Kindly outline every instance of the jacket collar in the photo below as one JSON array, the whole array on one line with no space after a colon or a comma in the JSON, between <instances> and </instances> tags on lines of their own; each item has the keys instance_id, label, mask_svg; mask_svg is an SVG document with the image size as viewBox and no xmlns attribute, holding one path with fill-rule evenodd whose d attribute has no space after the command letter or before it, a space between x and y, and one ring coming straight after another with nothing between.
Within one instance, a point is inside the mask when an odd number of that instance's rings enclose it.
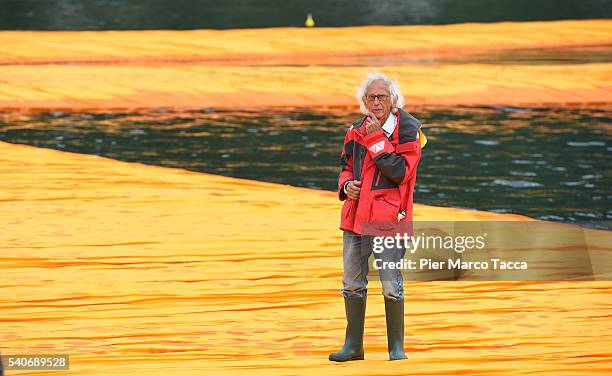
<instances>
[{"instance_id":1,"label":"jacket collar","mask_svg":"<svg viewBox=\"0 0 612 376\"><path fill-rule=\"evenodd\" d=\"M352 123L352 127L356 129L359 129L364 122L366 118L366 116L363 116L357 120L356 121Z\"/></svg>"}]
</instances>

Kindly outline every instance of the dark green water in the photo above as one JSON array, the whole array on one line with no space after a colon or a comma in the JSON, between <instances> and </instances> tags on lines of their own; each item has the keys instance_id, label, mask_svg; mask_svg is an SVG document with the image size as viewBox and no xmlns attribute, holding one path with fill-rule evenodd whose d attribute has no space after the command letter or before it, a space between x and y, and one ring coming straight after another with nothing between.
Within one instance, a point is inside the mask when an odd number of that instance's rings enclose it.
<instances>
[{"instance_id":1,"label":"dark green water","mask_svg":"<svg viewBox=\"0 0 612 376\"><path fill-rule=\"evenodd\" d=\"M565 108L481 108L466 107L449 109L420 109L411 112L421 120L429 140L418 173L415 202L518 214L547 220L577 223L585 226L612 229L612 176L610 172L612 149L612 108L571 109ZM155 111L100 114L55 112L34 114L8 112L0 113L0 140L80 153L95 154L123 161L135 161L151 164L335 191L341 146L347 125L357 117L353 109L314 111L298 109L249 112L204 110L175 112L160 109Z\"/></svg>"},{"instance_id":2,"label":"dark green water","mask_svg":"<svg viewBox=\"0 0 612 376\"><path fill-rule=\"evenodd\" d=\"M0 0L0 29L51 30L162 29L188 29L211 28L216 29L303 26L307 14L312 13L317 25L326 27L376 25L443 24L471 22L526 21L546 20L612 18L612 3L608 0L412 0L342 0L332 1L314 0L260 1L240 0L213 1L209 0L176 0L172 1L150 0ZM378 43L375 35L371 42Z\"/></svg>"}]
</instances>

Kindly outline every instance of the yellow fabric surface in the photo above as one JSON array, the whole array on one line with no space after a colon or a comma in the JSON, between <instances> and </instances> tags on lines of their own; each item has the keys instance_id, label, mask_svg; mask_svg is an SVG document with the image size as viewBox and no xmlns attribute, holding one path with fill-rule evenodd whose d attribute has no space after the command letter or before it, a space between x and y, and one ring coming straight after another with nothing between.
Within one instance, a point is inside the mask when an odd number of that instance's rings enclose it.
<instances>
[{"instance_id":1,"label":"yellow fabric surface","mask_svg":"<svg viewBox=\"0 0 612 376\"><path fill-rule=\"evenodd\" d=\"M527 371L544 375L609 373L612 350L610 282L406 282L406 347L409 361L387 362L384 306L378 280L370 283L365 339L366 361L332 365L326 355L340 347L344 332L344 310L341 295L341 232L337 229L340 203L334 193L112 160L105 158L0 142L0 219L3 225L0 234L0 313L2 354L70 354L70 375L267 375L326 374L349 375L432 374L449 373L497 375ZM414 212L418 220L528 220L518 216L417 205ZM600 241L606 232L588 230L591 243L610 251L610 243ZM18 371L23 375L49 375L49 371Z\"/></svg>"}]
</instances>

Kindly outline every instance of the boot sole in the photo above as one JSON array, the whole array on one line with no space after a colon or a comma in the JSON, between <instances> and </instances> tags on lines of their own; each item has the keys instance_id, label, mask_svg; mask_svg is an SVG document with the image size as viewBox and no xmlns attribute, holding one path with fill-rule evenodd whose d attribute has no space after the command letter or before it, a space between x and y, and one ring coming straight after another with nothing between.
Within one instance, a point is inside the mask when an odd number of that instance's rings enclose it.
<instances>
[{"instance_id":1,"label":"boot sole","mask_svg":"<svg viewBox=\"0 0 612 376\"><path fill-rule=\"evenodd\" d=\"M340 362L344 362L358 360L364 360L364 355L359 355L361 356L354 356L350 358L346 359L337 359L329 358L330 361Z\"/></svg>"}]
</instances>

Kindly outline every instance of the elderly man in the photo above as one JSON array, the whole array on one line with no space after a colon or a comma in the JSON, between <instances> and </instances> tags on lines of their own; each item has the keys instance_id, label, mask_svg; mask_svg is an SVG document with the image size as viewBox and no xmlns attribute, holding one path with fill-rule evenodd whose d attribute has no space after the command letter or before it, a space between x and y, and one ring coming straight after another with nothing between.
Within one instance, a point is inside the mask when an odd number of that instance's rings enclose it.
<instances>
[{"instance_id":1,"label":"elderly man","mask_svg":"<svg viewBox=\"0 0 612 376\"><path fill-rule=\"evenodd\" d=\"M346 200L342 208L340 228L343 232L343 287L341 291L344 298L347 323L344 345L340 351L330 354L329 359L339 362L364 359L363 339L367 290L368 257L372 254L376 229L387 225L392 227L405 221L412 222L412 199L417 167L421 156L421 144L424 138L419 121L407 112L403 111L404 99L397 85L382 73L370 74L356 93L363 116L352 124L346 134L341 159L342 169L339 176L338 192L340 200ZM385 306L389 356L390 360L407 359L403 348L404 334L404 301L403 278L400 269L379 268L379 275L382 283ZM374 252L377 259L394 262L400 261L404 257L405 248L386 248L380 253Z\"/></svg>"}]
</instances>

